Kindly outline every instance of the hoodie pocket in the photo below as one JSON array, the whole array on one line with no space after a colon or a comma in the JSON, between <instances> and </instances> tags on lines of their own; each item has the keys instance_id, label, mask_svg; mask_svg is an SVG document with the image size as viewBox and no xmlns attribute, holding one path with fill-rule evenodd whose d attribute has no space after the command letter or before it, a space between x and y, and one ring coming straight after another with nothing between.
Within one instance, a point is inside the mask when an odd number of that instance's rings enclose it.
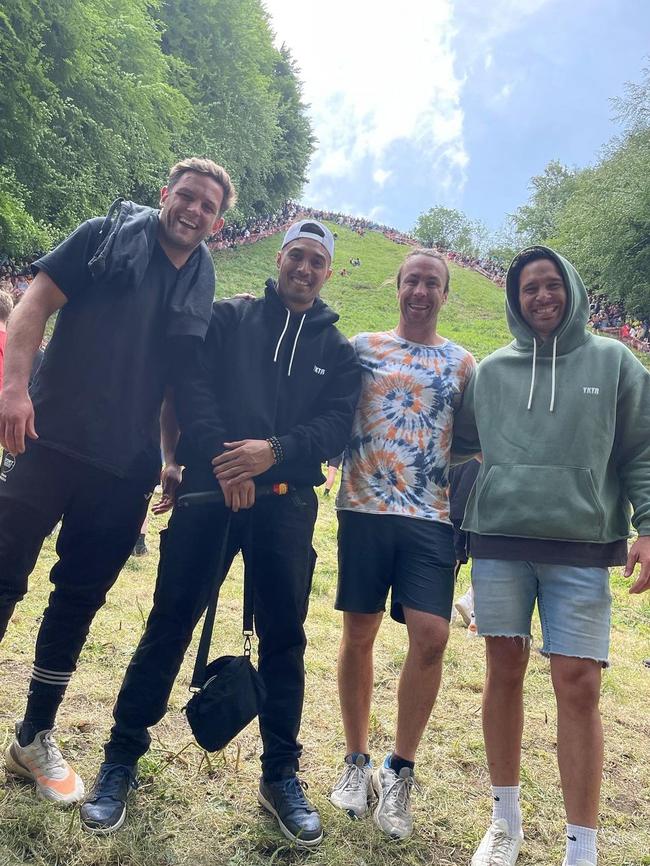
<instances>
[{"instance_id":1,"label":"hoodie pocket","mask_svg":"<svg viewBox=\"0 0 650 866\"><path fill-rule=\"evenodd\" d=\"M492 465L477 495L478 533L557 540L600 542L604 523L604 511L599 501L590 469L573 467L522 465Z\"/></svg>"}]
</instances>

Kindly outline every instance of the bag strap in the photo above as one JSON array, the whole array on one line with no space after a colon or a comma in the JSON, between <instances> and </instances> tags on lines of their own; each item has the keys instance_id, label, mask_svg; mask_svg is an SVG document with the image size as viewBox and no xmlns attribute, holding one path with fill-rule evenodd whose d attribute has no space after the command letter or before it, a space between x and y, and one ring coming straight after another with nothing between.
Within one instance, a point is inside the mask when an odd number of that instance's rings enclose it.
<instances>
[{"instance_id":1,"label":"bag strap","mask_svg":"<svg viewBox=\"0 0 650 866\"><path fill-rule=\"evenodd\" d=\"M249 518L247 530L246 550L244 570L243 589L243 613L242 634L244 638L243 654L249 658L252 650L251 639L254 634L254 605L253 570L252 566L254 554L253 536L252 527L253 521Z\"/></svg>"},{"instance_id":2,"label":"bag strap","mask_svg":"<svg viewBox=\"0 0 650 866\"><path fill-rule=\"evenodd\" d=\"M229 508L223 535L223 539L213 583L200 640L190 686L190 691L200 691L204 683L205 674L216 612L219 590L224 577L226 555L229 539L232 516L232 512Z\"/></svg>"}]
</instances>

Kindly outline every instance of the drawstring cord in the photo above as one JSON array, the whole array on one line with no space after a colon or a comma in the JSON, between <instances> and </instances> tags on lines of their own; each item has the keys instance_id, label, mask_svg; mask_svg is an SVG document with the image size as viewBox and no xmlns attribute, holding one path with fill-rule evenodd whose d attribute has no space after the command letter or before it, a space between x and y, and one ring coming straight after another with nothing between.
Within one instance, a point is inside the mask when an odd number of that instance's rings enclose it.
<instances>
[{"instance_id":1,"label":"drawstring cord","mask_svg":"<svg viewBox=\"0 0 650 866\"><path fill-rule=\"evenodd\" d=\"M291 375L292 366L295 354L300 333L306 318L306 313L304 313L302 317L295 337L289 364L288 369L288 376ZM287 316L285 324L277 344L274 356L274 363L277 363L280 348L284 337L288 328L290 320L290 311L287 309Z\"/></svg>"},{"instance_id":2,"label":"drawstring cord","mask_svg":"<svg viewBox=\"0 0 650 866\"><path fill-rule=\"evenodd\" d=\"M555 404L556 384L557 337L554 337L552 358L551 381L551 395L549 408L549 412L553 412ZM527 406L527 410L531 411L536 375L536 368L537 346L536 338L533 338L533 353L531 379L528 402Z\"/></svg>"},{"instance_id":3,"label":"drawstring cord","mask_svg":"<svg viewBox=\"0 0 650 866\"><path fill-rule=\"evenodd\" d=\"M555 398L556 382L556 365L557 343L557 338L555 336L553 344L552 367L552 373L551 396L549 411L552 412L554 411Z\"/></svg>"},{"instance_id":4,"label":"drawstring cord","mask_svg":"<svg viewBox=\"0 0 650 866\"><path fill-rule=\"evenodd\" d=\"M290 319L290 312L291 311L287 310L287 315L285 325L277 344L274 356L274 363L278 362L277 361L278 355L282 341L284 337L288 327Z\"/></svg>"},{"instance_id":5,"label":"drawstring cord","mask_svg":"<svg viewBox=\"0 0 650 866\"><path fill-rule=\"evenodd\" d=\"M527 410L531 410L533 393L534 389L536 370L536 363L537 345L536 340L537 339L533 338L533 354L532 369L531 380Z\"/></svg>"},{"instance_id":6,"label":"drawstring cord","mask_svg":"<svg viewBox=\"0 0 650 866\"><path fill-rule=\"evenodd\" d=\"M297 331L290 359L288 370L288 378L291 374L291 371L298 340L300 333L306 317L306 313L304 313Z\"/></svg>"}]
</instances>

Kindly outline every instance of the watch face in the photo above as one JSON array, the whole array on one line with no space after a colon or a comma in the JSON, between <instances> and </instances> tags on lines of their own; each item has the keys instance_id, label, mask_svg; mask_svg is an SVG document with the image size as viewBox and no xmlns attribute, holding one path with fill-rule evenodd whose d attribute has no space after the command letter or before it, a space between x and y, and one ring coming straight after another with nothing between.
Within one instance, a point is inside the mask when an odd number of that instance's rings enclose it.
<instances>
[{"instance_id":1,"label":"watch face","mask_svg":"<svg viewBox=\"0 0 650 866\"><path fill-rule=\"evenodd\" d=\"M0 465L0 481L6 481L7 475L14 467L16 463L16 459L14 455L5 450L3 453L2 463Z\"/></svg>"}]
</instances>

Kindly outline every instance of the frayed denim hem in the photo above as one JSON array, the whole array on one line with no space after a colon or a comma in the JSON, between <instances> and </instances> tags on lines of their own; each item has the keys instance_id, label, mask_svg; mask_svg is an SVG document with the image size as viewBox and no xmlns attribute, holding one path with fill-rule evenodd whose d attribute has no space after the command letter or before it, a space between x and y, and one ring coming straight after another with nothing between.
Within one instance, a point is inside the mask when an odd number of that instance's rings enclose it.
<instances>
[{"instance_id":1,"label":"frayed denim hem","mask_svg":"<svg viewBox=\"0 0 650 866\"><path fill-rule=\"evenodd\" d=\"M522 640L522 649L526 647L530 647L532 643L532 635L528 634L516 634L492 633L482 632L478 626L477 629L477 636L484 638L509 638L513 640Z\"/></svg>"},{"instance_id":2,"label":"frayed denim hem","mask_svg":"<svg viewBox=\"0 0 650 866\"><path fill-rule=\"evenodd\" d=\"M601 665L603 669L608 669L610 666L610 661L607 659L602 659L591 656L577 655L573 653L553 651L549 651L544 648L540 648L539 653L546 658L550 658L552 655L556 655L569 658L574 658L593 661Z\"/></svg>"}]
</instances>

